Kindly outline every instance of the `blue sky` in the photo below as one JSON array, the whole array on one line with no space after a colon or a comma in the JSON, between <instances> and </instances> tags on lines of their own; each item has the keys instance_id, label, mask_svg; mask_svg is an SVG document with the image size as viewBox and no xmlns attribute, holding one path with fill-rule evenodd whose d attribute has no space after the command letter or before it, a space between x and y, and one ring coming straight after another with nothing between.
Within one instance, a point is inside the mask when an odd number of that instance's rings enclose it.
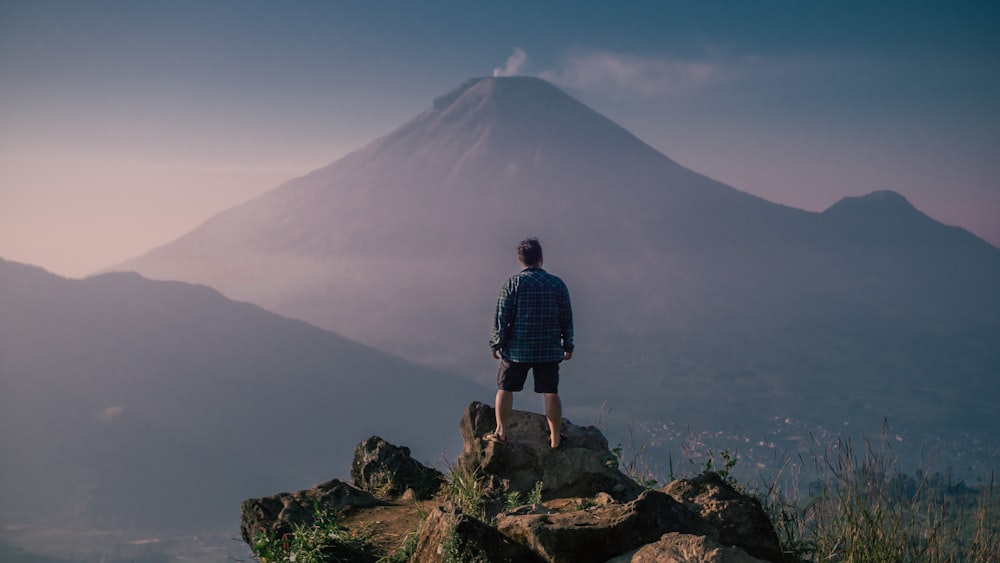
<instances>
[{"instance_id":1,"label":"blue sky","mask_svg":"<svg viewBox=\"0 0 1000 563\"><path fill-rule=\"evenodd\" d=\"M366 2L165 1L0 1L0 257L36 264L64 275L81 276L170 241L215 213L332 161L397 127L466 79L499 71L545 77L687 167L769 200L819 211L845 196L893 188L936 219L965 227L1000 247L1000 8L985 2L583 2L370 1Z\"/></svg>"}]
</instances>

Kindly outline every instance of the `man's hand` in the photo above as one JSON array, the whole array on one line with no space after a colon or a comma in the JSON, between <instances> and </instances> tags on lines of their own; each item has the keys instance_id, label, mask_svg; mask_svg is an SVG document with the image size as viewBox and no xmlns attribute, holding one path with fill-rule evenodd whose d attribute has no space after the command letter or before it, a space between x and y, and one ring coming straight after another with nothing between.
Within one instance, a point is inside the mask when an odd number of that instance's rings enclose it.
<instances>
[{"instance_id":1,"label":"man's hand","mask_svg":"<svg viewBox=\"0 0 1000 563\"><path fill-rule=\"evenodd\" d=\"M493 359L498 360L502 359L499 350L491 350Z\"/></svg>"},{"instance_id":2,"label":"man's hand","mask_svg":"<svg viewBox=\"0 0 1000 563\"><path fill-rule=\"evenodd\" d=\"M564 354L563 361L567 361L571 360L573 356L573 352L567 351L565 351Z\"/></svg>"}]
</instances>

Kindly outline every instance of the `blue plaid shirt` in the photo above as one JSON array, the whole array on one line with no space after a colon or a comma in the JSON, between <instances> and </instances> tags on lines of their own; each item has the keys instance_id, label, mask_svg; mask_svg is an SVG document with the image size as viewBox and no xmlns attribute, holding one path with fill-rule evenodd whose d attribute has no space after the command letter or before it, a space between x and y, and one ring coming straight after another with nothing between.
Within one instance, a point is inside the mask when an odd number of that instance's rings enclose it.
<instances>
[{"instance_id":1,"label":"blue plaid shirt","mask_svg":"<svg viewBox=\"0 0 1000 563\"><path fill-rule=\"evenodd\" d=\"M536 267L531 267L511 276L501 288L497 305L490 345L493 350L499 350L502 356L509 361L521 363L554 362L562 360L564 352L572 352L574 348L572 313L568 290L562 279Z\"/></svg>"}]
</instances>

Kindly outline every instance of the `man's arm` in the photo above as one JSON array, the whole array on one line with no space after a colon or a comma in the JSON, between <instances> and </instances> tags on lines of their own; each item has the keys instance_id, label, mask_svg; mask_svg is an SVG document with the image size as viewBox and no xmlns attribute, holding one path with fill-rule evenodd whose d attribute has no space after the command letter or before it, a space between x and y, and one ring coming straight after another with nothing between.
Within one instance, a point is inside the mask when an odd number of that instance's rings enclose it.
<instances>
[{"instance_id":1,"label":"man's arm","mask_svg":"<svg viewBox=\"0 0 1000 563\"><path fill-rule=\"evenodd\" d=\"M560 292L559 315L559 322L564 352L563 360L571 360L575 346L574 341L574 334L572 308L568 290L564 283Z\"/></svg>"},{"instance_id":2,"label":"man's arm","mask_svg":"<svg viewBox=\"0 0 1000 563\"><path fill-rule=\"evenodd\" d=\"M498 298L494 320L493 329L490 344L493 359L500 359L502 350L508 338L511 325L513 321L514 309L514 303L512 283L510 280L502 287Z\"/></svg>"}]
</instances>

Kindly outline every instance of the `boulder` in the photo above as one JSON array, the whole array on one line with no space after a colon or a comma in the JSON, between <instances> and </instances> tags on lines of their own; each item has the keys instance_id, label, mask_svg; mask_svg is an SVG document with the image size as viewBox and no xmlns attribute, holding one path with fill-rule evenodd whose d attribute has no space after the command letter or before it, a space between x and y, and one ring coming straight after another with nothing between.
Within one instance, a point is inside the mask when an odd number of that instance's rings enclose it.
<instances>
[{"instance_id":1,"label":"boulder","mask_svg":"<svg viewBox=\"0 0 1000 563\"><path fill-rule=\"evenodd\" d=\"M398 497L411 488L416 499L425 499L433 497L445 481L444 475L435 469L423 465L411 457L409 448L396 446L377 436L373 436L357 444L351 466L351 476L354 486L381 497Z\"/></svg>"},{"instance_id":2,"label":"boulder","mask_svg":"<svg viewBox=\"0 0 1000 563\"><path fill-rule=\"evenodd\" d=\"M670 496L658 491L649 490L642 493L636 500L625 503L616 502L600 507L561 513L533 515L501 514L496 521L496 528L506 537L529 548L548 563L602 563L618 555L659 540L667 532L681 532L700 535L718 534L715 530Z\"/></svg>"},{"instance_id":3,"label":"boulder","mask_svg":"<svg viewBox=\"0 0 1000 563\"><path fill-rule=\"evenodd\" d=\"M632 552L610 559L606 563L660 563L664 562L679 563L763 563L763 560L751 556L741 549L736 547L726 547L708 537L677 533L669 533L662 536L660 540L654 543L648 544Z\"/></svg>"},{"instance_id":4,"label":"boulder","mask_svg":"<svg viewBox=\"0 0 1000 563\"><path fill-rule=\"evenodd\" d=\"M500 443L484 441L484 436L496 429L494 408L474 401L467 408L460 423L460 429L464 444L464 451L455 462L458 468L483 475L488 489L493 496L498 497L510 492L529 493L538 482L542 482L542 493L545 498L591 497L604 491L619 500L636 498L643 489L618 469L618 460L612 453L603 434L594 426L580 427L563 418L562 431L565 437L565 446L553 451L549 444L549 427L543 414L514 410L506 428L508 441Z\"/></svg>"},{"instance_id":5,"label":"boulder","mask_svg":"<svg viewBox=\"0 0 1000 563\"><path fill-rule=\"evenodd\" d=\"M441 563L453 561L462 561L488 563L533 563L542 561L526 547L512 542L503 536L494 528L461 512L451 502L434 509L430 512L420 528L416 548L409 561L424 563Z\"/></svg>"},{"instance_id":6,"label":"boulder","mask_svg":"<svg viewBox=\"0 0 1000 563\"><path fill-rule=\"evenodd\" d=\"M777 535L768 517L757 500L736 490L716 473L708 472L694 478L674 481L661 490L701 517L718 531L718 540L724 546L738 546L754 557L769 561L780 562L785 560Z\"/></svg>"},{"instance_id":7,"label":"boulder","mask_svg":"<svg viewBox=\"0 0 1000 563\"><path fill-rule=\"evenodd\" d=\"M269 536L278 536L292 532L297 525L309 525L315 521L316 510L335 513L346 508L360 508L378 505L380 501L371 494L341 481L335 479L317 485L312 488L292 493L281 493L267 497L246 499L241 505L241 522L240 529L243 540L252 546L257 535L262 532Z\"/></svg>"}]
</instances>

